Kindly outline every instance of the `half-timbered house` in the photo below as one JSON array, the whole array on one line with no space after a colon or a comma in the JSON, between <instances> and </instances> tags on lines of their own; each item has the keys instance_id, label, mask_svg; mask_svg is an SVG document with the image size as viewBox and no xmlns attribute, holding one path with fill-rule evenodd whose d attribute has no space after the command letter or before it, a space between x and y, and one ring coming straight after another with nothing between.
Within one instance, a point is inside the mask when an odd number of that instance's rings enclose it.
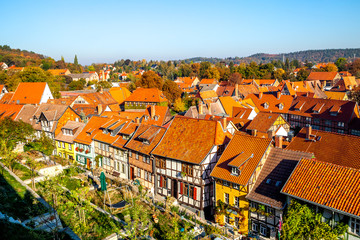
<instances>
[{"instance_id":1,"label":"half-timbered house","mask_svg":"<svg viewBox=\"0 0 360 240\"><path fill-rule=\"evenodd\" d=\"M176 116L169 126L163 138L159 144L152 152L155 158L156 164L155 187L155 192L163 196L173 196L180 204L197 213L202 217L212 217L212 212L213 183L210 174L217 161L219 153L223 150L224 146L232 136L232 135L224 131L220 122L211 120L202 120Z\"/></svg>"}]
</instances>

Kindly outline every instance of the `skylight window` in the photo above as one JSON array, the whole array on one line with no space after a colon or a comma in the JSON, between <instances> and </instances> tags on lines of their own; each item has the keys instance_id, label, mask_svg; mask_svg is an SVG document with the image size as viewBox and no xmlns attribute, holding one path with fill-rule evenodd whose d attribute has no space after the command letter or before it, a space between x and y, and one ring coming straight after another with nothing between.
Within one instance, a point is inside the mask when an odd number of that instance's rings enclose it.
<instances>
[{"instance_id":1,"label":"skylight window","mask_svg":"<svg viewBox=\"0 0 360 240\"><path fill-rule=\"evenodd\" d=\"M266 184L270 184L271 183L271 179L269 178L266 180Z\"/></svg>"},{"instance_id":2,"label":"skylight window","mask_svg":"<svg viewBox=\"0 0 360 240\"><path fill-rule=\"evenodd\" d=\"M281 185L282 181L277 181L275 185L277 187L279 187Z\"/></svg>"}]
</instances>

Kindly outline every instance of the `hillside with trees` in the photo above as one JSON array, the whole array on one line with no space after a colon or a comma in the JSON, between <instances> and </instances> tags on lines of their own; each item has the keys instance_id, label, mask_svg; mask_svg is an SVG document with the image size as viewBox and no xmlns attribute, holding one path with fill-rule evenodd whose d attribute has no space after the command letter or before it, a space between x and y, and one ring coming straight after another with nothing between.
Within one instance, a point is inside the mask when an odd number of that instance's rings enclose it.
<instances>
[{"instance_id":1,"label":"hillside with trees","mask_svg":"<svg viewBox=\"0 0 360 240\"><path fill-rule=\"evenodd\" d=\"M297 60L301 62L313 62L317 63L322 62L335 62L339 58L353 59L355 54L355 58L360 56L360 48L355 48L353 49L335 49L313 50L299 51L295 52L280 54L273 54L259 53L246 57L233 57L223 59L221 58L209 58L197 57L188 59L184 59L186 63L207 61L215 64L221 62L228 64L232 62L236 63L234 64L255 62L258 63L267 63L280 60L281 61L286 58L290 60Z\"/></svg>"}]
</instances>

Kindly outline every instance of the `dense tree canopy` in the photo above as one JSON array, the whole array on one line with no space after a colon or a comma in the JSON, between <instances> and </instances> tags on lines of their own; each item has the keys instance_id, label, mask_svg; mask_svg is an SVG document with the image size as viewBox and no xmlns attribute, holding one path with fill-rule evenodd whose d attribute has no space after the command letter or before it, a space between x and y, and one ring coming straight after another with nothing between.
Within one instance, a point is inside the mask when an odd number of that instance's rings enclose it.
<instances>
[{"instance_id":1,"label":"dense tree canopy","mask_svg":"<svg viewBox=\"0 0 360 240\"><path fill-rule=\"evenodd\" d=\"M163 79L153 71L147 71L141 76L140 80L137 81L136 84L138 87L149 88L155 88L162 89L163 83Z\"/></svg>"},{"instance_id":2,"label":"dense tree canopy","mask_svg":"<svg viewBox=\"0 0 360 240\"><path fill-rule=\"evenodd\" d=\"M21 121L15 121L10 118L6 117L6 118L0 120L0 139L4 140L7 149L11 151L15 148L17 144L21 142L25 142L33 136L34 130L31 125L20 120Z\"/></svg>"},{"instance_id":3,"label":"dense tree canopy","mask_svg":"<svg viewBox=\"0 0 360 240\"><path fill-rule=\"evenodd\" d=\"M181 91L176 83L170 80L166 80L163 86L162 90L168 100L173 103L175 100L181 97L182 91Z\"/></svg>"}]
</instances>

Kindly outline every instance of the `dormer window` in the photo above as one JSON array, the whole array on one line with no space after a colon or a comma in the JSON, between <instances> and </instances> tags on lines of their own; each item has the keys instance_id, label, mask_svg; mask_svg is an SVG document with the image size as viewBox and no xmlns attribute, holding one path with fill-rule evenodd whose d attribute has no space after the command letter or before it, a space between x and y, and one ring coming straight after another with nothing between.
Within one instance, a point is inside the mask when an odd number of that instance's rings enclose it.
<instances>
[{"instance_id":1,"label":"dormer window","mask_svg":"<svg viewBox=\"0 0 360 240\"><path fill-rule=\"evenodd\" d=\"M266 101L264 104L264 108L267 109L269 108L269 105Z\"/></svg>"},{"instance_id":2,"label":"dormer window","mask_svg":"<svg viewBox=\"0 0 360 240\"><path fill-rule=\"evenodd\" d=\"M143 143L149 145L150 144L149 140L143 140Z\"/></svg>"},{"instance_id":3,"label":"dormer window","mask_svg":"<svg viewBox=\"0 0 360 240\"><path fill-rule=\"evenodd\" d=\"M107 134L108 132L108 130L107 129L103 129L103 134Z\"/></svg>"},{"instance_id":4,"label":"dormer window","mask_svg":"<svg viewBox=\"0 0 360 240\"><path fill-rule=\"evenodd\" d=\"M278 187L281 185L282 181L276 181L276 182L275 186Z\"/></svg>"},{"instance_id":5,"label":"dormer window","mask_svg":"<svg viewBox=\"0 0 360 240\"><path fill-rule=\"evenodd\" d=\"M284 106L281 102L279 105L279 109L282 110L283 110Z\"/></svg>"},{"instance_id":6,"label":"dormer window","mask_svg":"<svg viewBox=\"0 0 360 240\"><path fill-rule=\"evenodd\" d=\"M236 167L232 167L232 175L234 175L238 176L240 172L238 168Z\"/></svg>"}]
</instances>

